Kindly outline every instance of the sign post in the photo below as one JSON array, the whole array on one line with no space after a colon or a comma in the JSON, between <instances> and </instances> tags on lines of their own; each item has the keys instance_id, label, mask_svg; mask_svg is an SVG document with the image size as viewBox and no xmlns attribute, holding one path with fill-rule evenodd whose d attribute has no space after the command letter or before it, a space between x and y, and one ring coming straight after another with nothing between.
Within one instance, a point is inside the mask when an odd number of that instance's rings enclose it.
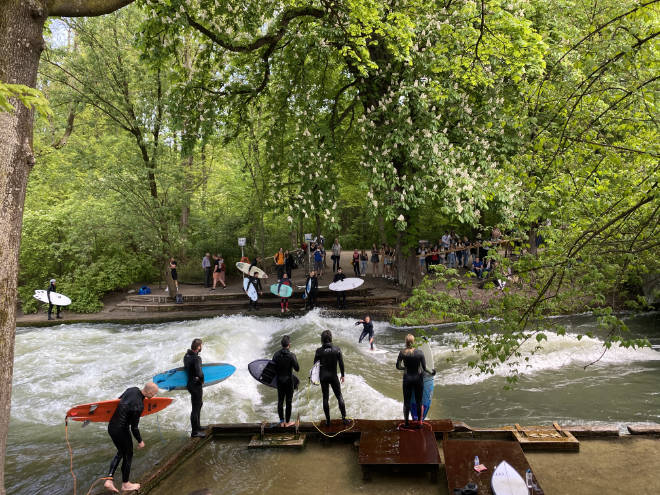
<instances>
[{"instance_id":1,"label":"sign post","mask_svg":"<svg viewBox=\"0 0 660 495\"><path fill-rule=\"evenodd\" d=\"M244 247L246 244L246 238L242 237L243 238L238 238L238 246L241 247L241 258L245 257L244 256Z\"/></svg>"}]
</instances>

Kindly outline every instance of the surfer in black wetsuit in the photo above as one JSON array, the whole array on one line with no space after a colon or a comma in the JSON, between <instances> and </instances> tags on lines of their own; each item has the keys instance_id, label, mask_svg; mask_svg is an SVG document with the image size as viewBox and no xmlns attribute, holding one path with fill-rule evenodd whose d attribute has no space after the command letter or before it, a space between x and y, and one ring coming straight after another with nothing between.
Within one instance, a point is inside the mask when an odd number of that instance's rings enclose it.
<instances>
[{"instance_id":1,"label":"surfer in black wetsuit","mask_svg":"<svg viewBox=\"0 0 660 495\"><path fill-rule=\"evenodd\" d=\"M187 388L191 396L191 405L192 407L190 416L191 426L191 437L204 437L205 433L202 429L200 422L201 409L203 404L203 390L204 376L202 368L202 361L199 355L202 349L202 339L197 338L192 341L191 347L187 352L183 360L185 369L188 375Z\"/></svg>"},{"instance_id":2,"label":"surfer in black wetsuit","mask_svg":"<svg viewBox=\"0 0 660 495\"><path fill-rule=\"evenodd\" d=\"M294 353L290 352L290 337L286 335L281 338L281 344L282 348L275 353L272 359L275 363L277 378L278 404L278 413L281 427L290 427L296 423L290 422L292 406L292 400L294 389L293 371L299 371L299 365L296 357ZM286 418L284 414L283 403L286 398Z\"/></svg>"},{"instance_id":3,"label":"surfer in black wetsuit","mask_svg":"<svg viewBox=\"0 0 660 495\"><path fill-rule=\"evenodd\" d=\"M305 288L307 297L306 302L307 307L311 310L313 309L316 302L318 290L318 279L316 275L315 271L311 271L305 282Z\"/></svg>"},{"instance_id":4,"label":"surfer in black wetsuit","mask_svg":"<svg viewBox=\"0 0 660 495\"><path fill-rule=\"evenodd\" d=\"M368 336L370 345L370 350L374 351L374 331L370 316L367 315L364 319L359 321L354 324L356 325L363 324L363 330L359 338L359 343L361 343L364 338Z\"/></svg>"},{"instance_id":5,"label":"surfer in black wetsuit","mask_svg":"<svg viewBox=\"0 0 660 495\"><path fill-rule=\"evenodd\" d=\"M339 309L345 308L346 304L346 291L338 291L336 296L337 298L337 305ZM334 276L333 283L343 281L346 277L343 272L341 267L337 267L337 272Z\"/></svg>"},{"instance_id":6,"label":"surfer in black wetsuit","mask_svg":"<svg viewBox=\"0 0 660 495\"><path fill-rule=\"evenodd\" d=\"M332 344L332 334L330 330L326 330L321 333L322 346L316 350L314 362L320 362L319 378L323 396L323 408L326 420L326 426L330 426L329 397L329 387L332 387L333 393L337 399L343 422L347 424L345 405L341 391L340 381L337 376L337 365L339 365L341 376L341 383L344 383L344 364L342 354L340 348Z\"/></svg>"},{"instance_id":7,"label":"surfer in black wetsuit","mask_svg":"<svg viewBox=\"0 0 660 495\"><path fill-rule=\"evenodd\" d=\"M138 443L138 449L145 446L138 427L139 420L144 408L144 399L154 397L158 391L158 387L155 383L149 382L141 390L136 387L129 388L119 397L120 401L108 425L108 432L117 449L117 453L112 461L107 475L109 479L105 480L104 487L109 491L118 493L113 480L114 474L120 462L122 462L122 492L139 490L140 484L129 482L133 450L132 433Z\"/></svg>"},{"instance_id":8,"label":"surfer in black wetsuit","mask_svg":"<svg viewBox=\"0 0 660 495\"><path fill-rule=\"evenodd\" d=\"M52 320L53 303L51 302L50 295L51 292L56 292L56 280L51 278L47 292L47 296L49 305L48 310L48 320ZM57 305L56 308L56 318L61 319L60 313L61 311L61 306Z\"/></svg>"},{"instance_id":9,"label":"surfer in black wetsuit","mask_svg":"<svg viewBox=\"0 0 660 495\"><path fill-rule=\"evenodd\" d=\"M257 310L258 295L263 295L261 283L260 279L256 275L248 275L248 292L251 284L253 286L257 295L254 301L250 298L249 301L249 309Z\"/></svg>"},{"instance_id":10,"label":"surfer in black wetsuit","mask_svg":"<svg viewBox=\"0 0 660 495\"><path fill-rule=\"evenodd\" d=\"M418 410L418 418L422 419L423 374L424 371L432 375L436 373L435 369L429 371L426 367L426 362L423 352L419 349L415 349L413 334L408 334L405 340L407 349L400 351L397 359L396 366L397 370L405 370L403 378L404 413L405 427L409 427L409 417L412 394L415 393L415 399Z\"/></svg>"}]
</instances>

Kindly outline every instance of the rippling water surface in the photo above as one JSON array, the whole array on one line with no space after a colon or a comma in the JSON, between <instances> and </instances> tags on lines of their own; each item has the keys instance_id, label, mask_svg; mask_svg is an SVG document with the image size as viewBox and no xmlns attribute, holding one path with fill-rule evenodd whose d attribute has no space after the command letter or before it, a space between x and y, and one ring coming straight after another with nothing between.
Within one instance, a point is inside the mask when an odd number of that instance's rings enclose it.
<instances>
[{"instance_id":1,"label":"rippling water surface","mask_svg":"<svg viewBox=\"0 0 660 495\"><path fill-rule=\"evenodd\" d=\"M279 347L280 336L289 333L301 366L301 376L307 375L322 330L332 329L335 343L343 349L346 365L346 380L343 390L349 416L364 418L393 418L402 415L401 373L393 366L406 334L416 330L395 328L376 321L377 352L369 352L368 345L356 343L362 326L354 326L354 320L327 317L316 311L299 318L284 319L234 316L195 321L147 325L97 324L64 325L47 328L22 328L17 331L11 420L8 444L6 481L8 494L56 494L73 492L64 434L64 414L72 405L117 397L128 386L140 386L158 372L182 365L182 358L193 337L204 338L203 361L235 364L237 373L221 384L205 388L201 423L276 421L276 391L258 384L247 372L247 364L252 360L271 356ZM603 352L600 338L577 338L578 334L596 330L593 317L584 316L564 318L570 332L565 336L550 334L543 350L532 358L528 366L520 368L521 378L513 392L503 389L508 368L504 366L491 376L476 375L466 367L473 354L469 348L455 352L455 344L465 337L452 325L429 330L438 375L430 417L459 419L473 426L494 426L517 423L591 423L660 422L660 351L659 315L655 313L626 319L634 335L648 337L655 348L635 350L614 347L596 365L583 369ZM142 418L140 426L148 448L136 452L133 464L136 479L144 469L185 442L189 433L189 397L186 391L163 393L177 400L162 413ZM85 493L95 477L103 475L114 452L103 424L92 424L84 428L73 422L68 431L75 454L75 473L80 479L79 493ZM302 420L318 420L322 415L320 389L303 383L294 397L294 416L299 414ZM333 417L339 415L335 402L331 401Z\"/></svg>"}]
</instances>

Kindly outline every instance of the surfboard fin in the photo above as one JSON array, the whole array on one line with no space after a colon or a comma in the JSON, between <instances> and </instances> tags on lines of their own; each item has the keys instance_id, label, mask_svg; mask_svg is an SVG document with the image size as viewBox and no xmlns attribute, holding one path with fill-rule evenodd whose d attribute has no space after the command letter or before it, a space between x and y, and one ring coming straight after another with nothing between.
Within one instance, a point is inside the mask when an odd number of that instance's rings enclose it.
<instances>
[{"instance_id":1,"label":"surfboard fin","mask_svg":"<svg viewBox=\"0 0 660 495\"><path fill-rule=\"evenodd\" d=\"M90 424L90 420L85 420L82 425L82 429L83 428L89 425Z\"/></svg>"}]
</instances>

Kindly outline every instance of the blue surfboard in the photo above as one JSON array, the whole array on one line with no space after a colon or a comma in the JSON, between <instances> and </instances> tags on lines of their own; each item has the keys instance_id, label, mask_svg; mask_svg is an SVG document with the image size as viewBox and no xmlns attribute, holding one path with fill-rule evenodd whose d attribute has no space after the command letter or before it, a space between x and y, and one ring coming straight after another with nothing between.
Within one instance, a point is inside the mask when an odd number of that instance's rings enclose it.
<instances>
[{"instance_id":1,"label":"blue surfboard","mask_svg":"<svg viewBox=\"0 0 660 495\"><path fill-rule=\"evenodd\" d=\"M153 377L153 382L158 385L160 389L169 390L185 390L186 388L188 377L187 373L183 367L179 367L159 374ZM204 374L204 381L203 388L220 382L228 378L234 373L236 369L233 365L225 363L208 363L202 365L202 370Z\"/></svg>"},{"instance_id":2,"label":"blue surfboard","mask_svg":"<svg viewBox=\"0 0 660 495\"><path fill-rule=\"evenodd\" d=\"M423 410L422 419L426 419L429 410L431 405L434 386L434 376L431 375L424 372L423 384L422 404ZM428 342L425 342L421 348L424 354L427 369L431 369L434 368L434 361L432 351ZM411 413L413 420L418 420L416 401L413 393L411 400Z\"/></svg>"}]
</instances>

